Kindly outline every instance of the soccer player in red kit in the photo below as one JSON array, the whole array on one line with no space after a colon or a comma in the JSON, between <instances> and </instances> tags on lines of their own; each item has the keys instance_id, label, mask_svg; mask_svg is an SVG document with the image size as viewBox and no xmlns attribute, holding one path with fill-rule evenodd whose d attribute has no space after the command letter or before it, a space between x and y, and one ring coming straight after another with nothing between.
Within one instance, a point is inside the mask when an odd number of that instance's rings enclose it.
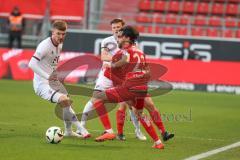
<instances>
[{"instance_id":1,"label":"soccer player in red kit","mask_svg":"<svg viewBox=\"0 0 240 160\"><path fill-rule=\"evenodd\" d=\"M147 95L147 85L149 78L148 70L143 52L136 48L134 44L139 35L137 30L130 26L125 26L120 30L118 39L120 51L114 56L111 64L111 68L105 71L105 76L109 77L114 83L115 87L108 89L103 92L99 92L93 95L92 102L96 110L99 115L102 122L104 121L105 124L109 122L110 123L109 119L101 119L101 115L106 114L106 109L104 103L110 102L112 103L127 102L136 109L136 114L141 123L147 132L151 137L154 141L153 148L161 149L165 148L158 136L150 120L145 116L143 116L142 112L144 105L144 99ZM104 133L104 134L96 138L96 141L102 141L106 140L111 139L111 133Z\"/></svg>"}]
</instances>

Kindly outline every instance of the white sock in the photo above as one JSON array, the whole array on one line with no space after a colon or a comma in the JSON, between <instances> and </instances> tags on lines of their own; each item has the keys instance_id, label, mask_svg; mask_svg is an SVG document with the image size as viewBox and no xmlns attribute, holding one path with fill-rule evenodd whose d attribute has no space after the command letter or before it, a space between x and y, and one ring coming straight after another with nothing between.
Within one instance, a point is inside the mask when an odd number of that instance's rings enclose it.
<instances>
[{"instance_id":1,"label":"white sock","mask_svg":"<svg viewBox=\"0 0 240 160\"><path fill-rule=\"evenodd\" d=\"M81 119L81 120L80 124L85 127L86 123L87 120L89 115L87 114L91 113L88 111L91 111L93 109L93 105L90 99L85 106L83 112Z\"/></svg>"},{"instance_id":2,"label":"white sock","mask_svg":"<svg viewBox=\"0 0 240 160\"><path fill-rule=\"evenodd\" d=\"M112 128L107 130L106 131L106 132L111 133L113 133L113 129Z\"/></svg>"},{"instance_id":3,"label":"white sock","mask_svg":"<svg viewBox=\"0 0 240 160\"><path fill-rule=\"evenodd\" d=\"M154 144L158 145L162 143L160 139L154 142L156 143Z\"/></svg>"},{"instance_id":4,"label":"white sock","mask_svg":"<svg viewBox=\"0 0 240 160\"><path fill-rule=\"evenodd\" d=\"M71 106L67 107L64 107L63 110L63 117L64 121L69 121L77 127L77 130L81 130L82 127L81 126L79 121L78 120L76 115L75 114L75 113L71 107Z\"/></svg>"},{"instance_id":5,"label":"white sock","mask_svg":"<svg viewBox=\"0 0 240 160\"><path fill-rule=\"evenodd\" d=\"M140 130L140 123L137 118L133 111L129 109L129 113L130 113L131 120L136 130Z\"/></svg>"},{"instance_id":6,"label":"white sock","mask_svg":"<svg viewBox=\"0 0 240 160\"><path fill-rule=\"evenodd\" d=\"M69 131L68 132L72 131L72 122L70 121L64 121L65 131Z\"/></svg>"}]
</instances>

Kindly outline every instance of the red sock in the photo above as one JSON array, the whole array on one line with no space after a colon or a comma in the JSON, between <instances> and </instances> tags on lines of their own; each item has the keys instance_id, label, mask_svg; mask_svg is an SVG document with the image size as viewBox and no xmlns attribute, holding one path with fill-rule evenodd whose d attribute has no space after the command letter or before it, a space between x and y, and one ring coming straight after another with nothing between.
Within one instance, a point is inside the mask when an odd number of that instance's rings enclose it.
<instances>
[{"instance_id":1,"label":"red sock","mask_svg":"<svg viewBox=\"0 0 240 160\"><path fill-rule=\"evenodd\" d=\"M124 110L120 110L118 109L116 113L116 117L117 125L118 134L123 134L123 130L125 119L125 111Z\"/></svg>"},{"instance_id":2,"label":"red sock","mask_svg":"<svg viewBox=\"0 0 240 160\"><path fill-rule=\"evenodd\" d=\"M154 123L158 128L161 132L163 134L165 132L165 128L160 115L158 111L156 110L155 110L151 112L150 113L152 120Z\"/></svg>"},{"instance_id":3,"label":"red sock","mask_svg":"<svg viewBox=\"0 0 240 160\"><path fill-rule=\"evenodd\" d=\"M151 137L154 141L154 142L158 140L159 140L159 138L151 122L148 118L147 116L142 116L144 117L139 118L140 121L143 126L147 132Z\"/></svg>"},{"instance_id":4,"label":"red sock","mask_svg":"<svg viewBox=\"0 0 240 160\"><path fill-rule=\"evenodd\" d=\"M102 101L98 101L93 104L96 110L96 111L100 118L100 120L102 123L106 131L107 130L112 128L111 125L108 114L107 115L107 111L103 102Z\"/></svg>"}]
</instances>

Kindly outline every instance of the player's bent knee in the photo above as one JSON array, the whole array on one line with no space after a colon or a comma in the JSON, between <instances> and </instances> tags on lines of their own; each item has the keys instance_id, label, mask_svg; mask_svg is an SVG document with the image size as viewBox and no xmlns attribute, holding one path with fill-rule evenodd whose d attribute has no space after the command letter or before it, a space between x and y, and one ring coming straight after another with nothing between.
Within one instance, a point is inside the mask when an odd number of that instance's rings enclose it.
<instances>
[{"instance_id":1,"label":"player's bent knee","mask_svg":"<svg viewBox=\"0 0 240 160\"><path fill-rule=\"evenodd\" d=\"M119 104L121 106L117 109L120 110L125 111L128 105L124 102L123 102Z\"/></svg>"},{"instance_id":2,"label":"player's bent knee","mask_svg":"<svg viewBox=\"0 0 240 160\"><path fill-rule=\"evenodd\" d=\"M71 102L70 98L65 95L61 96L59 99L59 103L62 107L66 107L70 106L72 102Z\"/></svg>"}]
</instances>

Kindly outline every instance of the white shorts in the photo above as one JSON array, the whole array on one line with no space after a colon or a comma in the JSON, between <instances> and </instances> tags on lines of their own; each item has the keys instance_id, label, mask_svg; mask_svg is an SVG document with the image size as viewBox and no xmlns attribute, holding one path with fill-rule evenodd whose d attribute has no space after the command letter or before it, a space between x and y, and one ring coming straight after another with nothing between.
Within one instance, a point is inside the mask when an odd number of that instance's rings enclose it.
<instances>
[{"instance_id":1,"label":"white shorts","mask_svg":"<svg viewBox=\"0 0 240 160\"><path fill-rule=\"evenodd\" d=\"M47 83L42 83L37 86L38 87L34 89L36 94L42 98L49 101L53 103L57 103L59 102L59 98L64 95L68 95L66 90L63 85L59 82L54 82L54 84L51 84L51 86Z\"/></svg>"},{"instance_id":2,"label":"white shorts","mask_svg":"<svg viewBox=\"0 0 240 160\"><path fill-rule=\"evenodd\" d=\"M113 85L112 80L111 80L108 78L104 76L104 70L101 70L99 73L98 77L96 81L96 84L94 90L97 90L104 91L109 88L113 87Z\"/></svg>"}]
</instances>

